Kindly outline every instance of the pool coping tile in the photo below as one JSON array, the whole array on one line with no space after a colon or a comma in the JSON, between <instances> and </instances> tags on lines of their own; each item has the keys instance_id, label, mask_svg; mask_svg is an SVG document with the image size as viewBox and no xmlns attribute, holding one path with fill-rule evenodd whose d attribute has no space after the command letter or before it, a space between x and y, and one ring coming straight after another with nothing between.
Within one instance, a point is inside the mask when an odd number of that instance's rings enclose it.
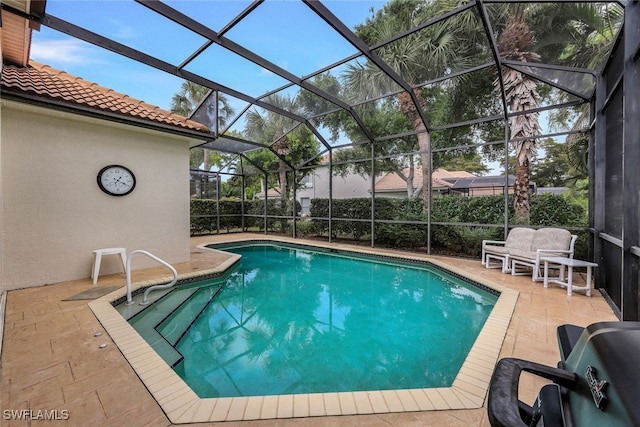
<instances>
[{"instance_id":1,"label":"pool coping tile","mask_svg":"<svg viewBox=\"0 0 640 427\"><path fill-rule=\"evenodd\" d=\"M89 307L172 423L179 424L188 423L234 421L285 418L300 418L326 416L481 408L486 398L491 374L499 356L518 298L518 292L434 259L427 255L402 253L376 248L358 248L331 243L314 242L314 246L368 254L383 255L390 258L427 261L448 271L465 276L481 285L501 293L451 387L446 388L320 393L312 394L226 398L199 398L117 311L111 303L126 296L126 288L121 288L89 303ZM214 269L179 275L180 280L210 275L220 275L237 262L238 256L230 258ZM237 243L260 240L267 242L298 243L290 239L269 236L258 240L255 236L234 238L230 236L224 243ZM166 278L155 280L132 283L132 291L165 282ZM218 251L200 244L198 249Z\"/></svg>"}]
</instances>

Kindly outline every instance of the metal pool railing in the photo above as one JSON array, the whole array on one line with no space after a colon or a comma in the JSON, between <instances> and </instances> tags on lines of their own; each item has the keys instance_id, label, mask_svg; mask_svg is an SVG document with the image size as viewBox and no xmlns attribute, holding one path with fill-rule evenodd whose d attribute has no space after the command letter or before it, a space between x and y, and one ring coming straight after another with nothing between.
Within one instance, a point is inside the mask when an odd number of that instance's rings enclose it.
<instances>
[{"instance_id":1,"label":"metal pool railing","mask_svg":"<svg viewBox=\"0 0 640 427\"><path fill-rule=\"evenodd\" d=\"M178 274L174 267L165 261L145 250L135 250L129 254L126 264L126 278L127 300L127 305L133 305L131 285L131 269L130 267L133 256L137 254L143 254L151 258L170 269L173 275L173 280L166 284L152 286L145 290L142 301L139 305L146 305L149 303L148 296L151 291L169 288L173 286L177 282Z\"/></svg>"}]
</instances>

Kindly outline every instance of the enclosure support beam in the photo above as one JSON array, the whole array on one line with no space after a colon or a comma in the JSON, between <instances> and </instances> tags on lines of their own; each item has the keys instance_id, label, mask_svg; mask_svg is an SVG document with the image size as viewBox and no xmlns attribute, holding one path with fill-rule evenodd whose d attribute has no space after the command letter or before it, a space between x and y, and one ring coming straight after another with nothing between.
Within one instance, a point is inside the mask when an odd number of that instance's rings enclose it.
<instances>
[{"instance_id":1,"label":"enclosure support beam","mask_svg":"<svg viewBox=\"0 0 640 427\"><path fill-rule=\"evenodd\" d=\"M268 234L267 226L268 222L268 175L265 171L264 180L264 235Z\"/></svg>"},{"instance_id":2,"label":"enclosure support beam","mask_svg":"<svg viewBox=\"0 0 640 427\"><path fill-rule=\"evenodd\" d=\"M504 172L505 178L504 187L504 240L508 237L509 225L508 217L509 215L508 190L508 160L510 135L509 114L502 72L502 60L492 28L487 10L483 1L479 0L476 4L479 10L483 26L492 50L492 55L497 66L497 78L500 88L501 98L503 106L503 115L505 123L504 134L504 154L505 158L504 163Z\"/></svg>"},{"instance_id":3,"label":"enclosure support beam","mask_svg":"<svg viewBox=\"0 0 640 427\"><path fill-rule=\"evenodd\" d=\"M216 220L216 227L217 233L215 234L220 234L220 187L221 189L220 181L220 177L219 173L216 173L216 213L217 211ZM207 175L207 180L209 179ZM244 221L244 216L242 218Z\"/></svg>"},{"instance_id":4,"label":"enclosure support beam","mask_svg":"<svg viewBox=\"0 0 640 427\"><path fill-rule=\"evenodd\" d=\"M431 245L432 241L431 230L432 214L433 196L432 191L433 187L432 183L433 177L433 154L430 141L427 155L429 163L429 169L430 173L428 178L427 187L428 194L427 201L427 254L431 255ZM431 135L428 136L431 138Z\"/></svg>"},{"instance_id":5,"label":"enclosure support beam","mask_svg":"<svg viewBox=\"0 0 640 427\"><path fill-rule=\"evenodd\" d=\"M637 26L640 21L640 2L629 2L625 10L624 39L624 68L623 87L624 101L623 119L623 224L622 231L623 249L621 282L621 304L622 320L634 321L640 319L639 304L639 280L638 268L640 260L631 250L633 246L640 246L639 229L639 195L638 186L640 182L640 169L638 165L640 161L640 123L637 119L640 115L640 85L639 62L637 54L640 43L640 35Z\"/></svg>"},{"instance_id":6,"label":"enclosure support beam","mask_svg":"<svg viewBox=\"0 0 640 427\"><path fill-rule=\"evenodd\" d=\"M246 230L245 207L246 193L245 185L246 185L245 177L244 173L241 177L241 213L242 217L241 226L242 231L245 232Z\"/></svg>"},{"instance_id":7,"label":"enclosure support beam","mask_svg":"<svg viewBox=\"0 0 640 427\"><path fill-rule=\"evenodd\" d=\"M594 232L594 262L598 263L601 268L596 269L596 283L602 285L605 281L607 265L604 262L604 243L600 235L604 230L605 217L606 213L605 209L606 149L605 145L606 139L606 116L604 108L604 102L607 97L607 90L605 77L601 75L598 79L596 87L595 112L595 123L594 140L590 151L589 168L590 196L590 205L592 217L591 222Z\"/></svg>"},{"instance_id":8,"label":"enclosure support beam","mask_svg":"<svg viewBox=\"0 0 640 427\"><path fill-rule=\"evenodd\" d=\"M333 242L332 241L332 216L333 218L332 212L333 190L333 151L334 150L330 149L329 162L329 189L328 212L328 218L329 216L328 223L329 243Z\"/></svg>"},{"instance_id":9,"label":"enclosure support beam","mask_svg":"<svg viewBox=\"0 0 640 427\"><path fill-rule=\"evenodd\" d=\"M509 229L509 173L509 142L510 125L508 120L505 120L504 129L504 158L504 176L505 174L504 184L504 241L508 237Z\"/></svg>"},{"instance_id":10,"label":"enclosure support beam","mask_svg":"<svg viewBox=\"0 0 640 427\"><path fill-rule=\"evenodd\" d=\"M297 207L296 202L297 198L296 183L296 171L292 170L292 198L292 237L295 238L297 237L296 228L296 215Z\"/></svg>"},{"instance_id":11,"label":"enclosure support beam","mask_svg":"<svg viewBox=\"0 0 640 427\"><path fill-rule=\"evenodd\" d=\"M376 174L375 167L375 147L373 142L370 143L371 163L371 174L370 178L371 182L371 239L371 247L375 247L375 216L376 218L375 209L375 178Z\"/></svg>"}]
</instances>

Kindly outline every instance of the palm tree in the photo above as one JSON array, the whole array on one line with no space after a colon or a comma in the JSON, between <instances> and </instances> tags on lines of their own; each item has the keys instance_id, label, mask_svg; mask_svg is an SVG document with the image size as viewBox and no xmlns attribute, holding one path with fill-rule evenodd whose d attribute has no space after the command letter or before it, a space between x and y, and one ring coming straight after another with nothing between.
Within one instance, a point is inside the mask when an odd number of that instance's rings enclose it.
<instances>
[{"instance_id":1,"label":"palm tree","mask_svg":"<svg viewBox=\"0 0 640 427\"><path fill-rule=\"evenodd\" d=\"M247 137L259 142L270 144L279 157L279 182L281 199L285 200L288 199L287 177L287 165L283 157L291 153L290 137L286 134L298 124L295 120L266 109L264 113L254 109L247 112L245 129L244 132ZM287 95L277 94L272 94L264 99L264 101L276 107L293 112L297 110L296 100ZM265 201L266 199L266 193L267 189L265 189Z\"/></svg>"},{"instance_id":2,"label":"palm tree","mask_svg":"<svg viewBox=\"0 0 640 427\"><path fill-rule=\"evenodd\" d=\"M210 89L204 86L199 85L190 81L184 81L181 86L180 91L173 96L171 102L171 112L187 117L194 111L197 106L208 93Z\"/></svg>"},{"instance_id":3,"label":"palm tree","mask_svg":"<svg viewBox=\"0 0 640 427\"><path fill-rule=\"evenodd\" d=\"M181 86L180 91L173 96L171 102L171 112L187 117L194 113L195 109L199 106L203 99L210 93L210 89L204 86L199 85L190 81L184 81ZM233 108L229 105L227 97L219 92L216 97L210 97L206 105L208 116L213 117L213 123L206 123L210 128L212 127L217 131L218 128L224 128L229 118L233 116L234 112ZM204 148L203 153L203 158L204 170L209 171L210 167L210 150ZM218 102L217 109L214 103L216 98Z\"/></svg>"},{"instance_id":4,"label":"palm tree","mask_svg":"<svg viewBox=\"0 0 640 427\"><path fill-rule=\"evenodd\" d=\"M540 134L540 127L537 113L522 113L536 108L540 97L536 89L537 83L526 75L518 71L503 66L501 71L505 94L505 100L511 113L515 115L510 120L511 139L515 141L516 177L514 187L514 206L517 223L529 224L529 207L530 165L536 154L536 136ZM531 51L535 34L524 20L521 12L510 16L503 31L497 40L499 53L502 58L522 62L534 62L540 59L539 55Z\"/></svg>"},{"instance_id":5,"label":"palm tree","mask_svg":"<svg viewBox=\"0 0 640 427\"><path fill-rule=\"evenodd\" d=\"M618 5L606 4L580 4L572 5L575 14L581 18L579 29L584 37L574 37L573 40L587 40L578 46L572 46L571 51L576 52L569 59L571 63L581 67L598 70L604 64L624 19L624 9ZM566 148L569 164L569 171L570 180L575 182L588 176L588 168L589 136L584 133L571 133L566 140ZM574 132L578 132L588 128L590 121L590 103L585 103L580 108L570 129Z\"/></svg>"},{"instance_id":6,"label":"palm tree","mask_svg":"<svg viewBox=\"0 0 640 427\"><path fill-rule=\"evenodd\" d=\"M210 92L209 88L197 84L190 81L186 81L182 83L180 91L173 96L171 102L171 112L187 117L191 116L202 101ZM218 93L216 97L210 97L206 102L207 116L213 118L213 124L209 123L205 123L211 128L212 127L217 131L218 127L224 127L227 121L234 113L233 108L229 105L226 97L222 94ZM203 148L202 153L203 157L202 162L204 171L209 172L211 167L211 154L209 149ZM202 188L200 180L196 180L196 192L200 198L206 193L206 188ZM199 166L201 162L195 159L191 156L193 162ZM214 103L217 98L219 108L217 110ZM203 182L208 182L208 179Z\"/></svg>"},{"instance_id":7,"label":"palm tree","mask_svg":"<svg viewBox=\"0 0 640 427\"><path fill-rule=\"evenodd\" d=\"M422 174L421 192L424 212L428 209L430 195L428 189L431 176L431 136L420 113L426 109L426 103L419 85L431 79L445 75L447 69L460 69L471 60L471 43L459 43L460 38L469 36L469 21L451 19L434 24L425 29L379 48L376 52L380 58L399 74L412 88L413 94L417 100L417 105L409 92L403 92L398 95L398 109L416 133ZM356 34L368 44L373 45L383 42L426 21L429 16L436 16L441 12L448 12L462 2L455 0L441 0L434 2L392 0L373 17L367 20L366 24L356 27ZM393 83L385 73L367 63L363 65L349 66L346 75L346 88L348 93L361 94L365 93L375 97L389 93Z\"/></svg>"},{"instance_id":8,"label":"palm tree","mask_svg":"<svg viewBox=\"0 0 640 427\"><path fill-rule=\"evenodd\" d=\"M622 11L620 7L591 4L546 4L528 5L520 4L513 7L502 32L497 39L498 48L501 58L525 63L540 61L540 55L532 50L534 38L548 62L552 60L564 65L595 68L609 50L621 21ZM530 164L536 153L536 136L540 134L540 126L537 113L521 113L536 108L540 96L537 91L537 82L524 74L503 66L501 71L507 104L511 113L520 113L510 120L511 140L515 140L516 180L514 190L514 207L517 221L521 223L529 223L529 190ZM588 116L588 111L584 110L576 123L578 127ZM559 40L564 34L571 34L570 40Z\"/></svg>"}]
</instances>

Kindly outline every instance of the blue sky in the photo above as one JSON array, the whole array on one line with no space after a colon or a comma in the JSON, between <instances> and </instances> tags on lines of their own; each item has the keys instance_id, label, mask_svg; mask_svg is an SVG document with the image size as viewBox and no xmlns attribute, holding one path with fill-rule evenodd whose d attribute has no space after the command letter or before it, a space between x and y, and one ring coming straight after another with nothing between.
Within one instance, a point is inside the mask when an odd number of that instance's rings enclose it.
<instances>
[{"instance_id":1,"label":"blue sky","mask_svg":"<svg viewBox=\"0 0 640 427\"><path fill-rule=\"evenodd\" d=\"M338 36L306 6L298 0L268 0L260 6L240 24L227 33L226 37L250 49L284 69L300 77L339 60L355 52L352 46ZM31 53L32 59L168 110L172 96L179 91L183 80L58 32L43 26L39 32L34 32ZM93 1L48 0L46 12L175 65L179 64L204 43L205 39L154 13L134 2L125 0ZM257 96L286 83L272 73L233 55L214 44L185 68L189 71L200 73L212 80L253 96ZM218 31L251 2L244 0L166 0L170 6ZM365 21L373 7L377 11L385 2L378 0L328 0L323 3L350 28Z\"/></svg>"}]
</instances>

